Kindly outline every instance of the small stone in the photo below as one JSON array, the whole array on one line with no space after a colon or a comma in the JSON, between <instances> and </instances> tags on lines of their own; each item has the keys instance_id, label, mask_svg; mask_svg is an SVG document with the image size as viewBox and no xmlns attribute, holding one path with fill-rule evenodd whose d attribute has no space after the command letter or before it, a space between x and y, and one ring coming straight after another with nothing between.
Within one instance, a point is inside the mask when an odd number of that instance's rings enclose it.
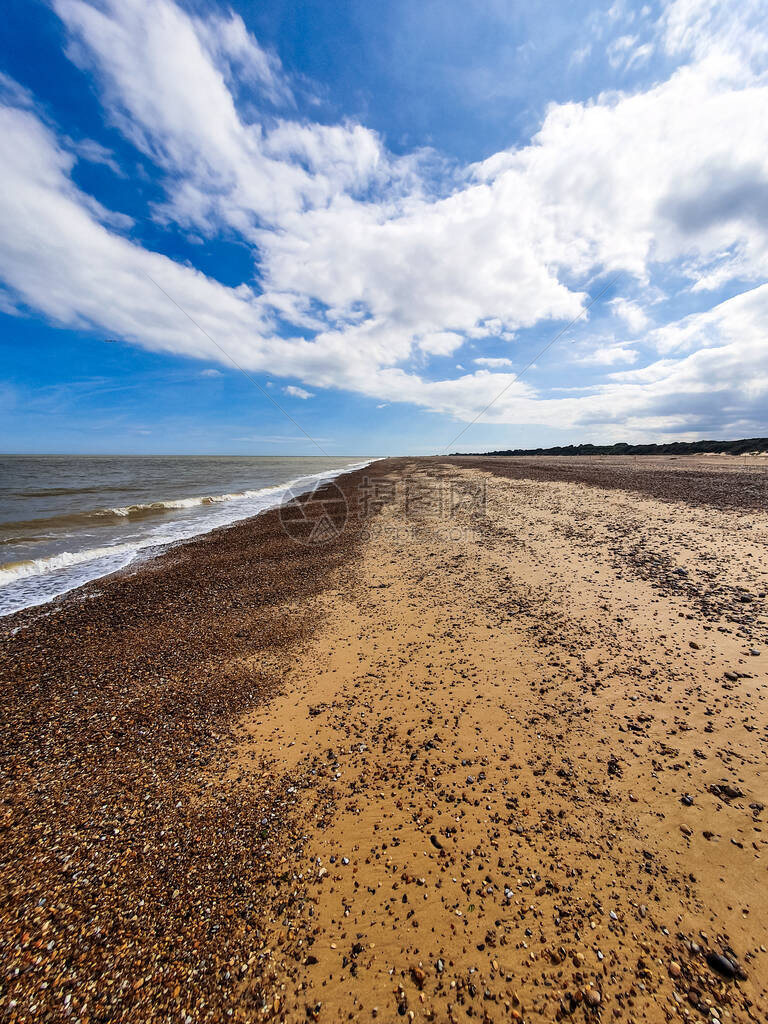
<instances>
[{"instance_id":1,"label":"small stone","mask_svg":"<svg viewBox=\"0 0 768 1024\"><path fill-rule=\"evenodd\" d=\"M585 989L584 996L585 1000L589 1006L596 1007L600 1004L601 998L600 992L592 988Z\"/></svg>"},{"instance_id":2,"label":"small stone","mask_svg":"<svg viewBox=\"0 0 768 1024\"><path fill-rule=\"evenodd\" d=\"M411 975L415 983L419 989L422 989L426 980L426 972L420 967L416 966L412 966L410 970Z\"/></svg>"},{"instance_id":3,"label":"small stone","mask_svg":"<svg viewBox=\"0 0 768 1024\"><path fill-rule=\"evenodd\" d=\"M673 960L669 963L668 967L669 973L673 978L678 978L682 975L682 970L680 964Z\"/></svg>"},{"instance_id":4,"label":"small stone","mask_svg":"<svg viewBox=\"0 0 768 1024\"><path fill-rule=\"evenodd\" d=\"M706 961L709 967L729 979L735 977L737 972L736 966L726 957L713 951L709 951L706 955Z\"/></svg>"}]
</instances>

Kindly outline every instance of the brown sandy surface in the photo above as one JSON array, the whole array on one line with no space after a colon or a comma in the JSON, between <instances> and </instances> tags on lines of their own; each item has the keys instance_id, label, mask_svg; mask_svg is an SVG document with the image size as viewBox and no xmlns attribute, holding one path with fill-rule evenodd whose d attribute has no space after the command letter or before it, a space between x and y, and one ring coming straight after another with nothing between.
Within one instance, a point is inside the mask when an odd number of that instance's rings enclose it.
<instances>
[{"instance_id":1,"label":"brown sandy surface","mask_svg":"<svg viewBox=\"0 0 768 1024\"><path fill-rule=\"evenodd\" d=\"M766 846L764 826L767 724L764 602L768 518L664 503L631 494L560 483L505 480L445 464L421 463L397 474L398 492L375 519L354 590L322 594L323 626L294 660L282 698L242 721L242 742L231 772L244 782L259 764L280 765L298 790L304 833L302 852L286 869L286 885L298 898L274 930L268 956L281 986L271 1008L287 1020L314 1019L555 1020L569 1015L628 1020L697 1019L764 1020L768 987ZM463 486L486 483L487 503L447 512ZM707 953L728 954L743 978L728 981L705 962Z\"/></svg>"},{"instance_id":2,"label":"brown sandy surface","mask_svg":"<svg viewBox=\"0 0 768 1024\"><path fill-rule=\"evenodd\" d=\"M737 457L722 455L671 456L568 456L504 457L462 456L450 460L453 464L466 468L479 468L510 479L530 479L555 482L570 482L610 489L631 490L666 501L672 500L712 507L768 511L768 468L766 455L757 454Z\"/></svg>"},{"instance_id":3,"label":"brown sandy surface","mask_svg":"<svg viewBox=\"0 0 768 1024\"><path fill-rule=\"evenodd\" d=\"M286 535L276 511L174 548L139 570L96 582L63 600L0 620L0 1011L0 1019L12 1021L225 1021L242 978L254 971L264 918L272 908L272 880L294 835L285 780L269 771L247 788L223 780L233 749L232 725L240 715L277 693L294 644L317 625L313 600L339 572L350 581L361 521L357 498L360 474L344 479L351 514L344 530L320 546L300 544ZM343 508L330 499L327 511L338 527L344 526ZM261 1000L259 980L251 985L251 998ZM377 463L368 474L386 471L386 463ZM302 536L302 528L292 521L292 536Z\"/></svg>"},{"instance_id":4,"label":"brown sandy surface","mask_svg":"<svg viewBox=\"0 0 768 1024\"><path fill-rule=\"evenodd\" d=\"M500 473L501 464L398 460L378 464L342 482L352 513L343 534L318 547L293 544L273 513L176 549L136 575L107 581L45 617L32 613L6 620L3 647L2 834L2 1013L11 1020L451 1020L765 1020L768 1003L766 840L764 831L768 727L765 596L768 514L752 500L678 501L676 486L648 488Z\"/></svg>"}]
</instances>

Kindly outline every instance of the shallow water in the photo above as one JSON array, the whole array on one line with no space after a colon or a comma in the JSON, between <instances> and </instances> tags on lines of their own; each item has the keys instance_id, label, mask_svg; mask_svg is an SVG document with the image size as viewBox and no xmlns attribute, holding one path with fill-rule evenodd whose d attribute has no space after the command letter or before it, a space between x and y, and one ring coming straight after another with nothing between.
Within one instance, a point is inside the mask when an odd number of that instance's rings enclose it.
<instances>
[{"instance_id":1,"label":"shallow water","mask_svg":"<svg viewBox=\"0 0 768 1024\"><path fill-rule=\"evenodd\" d=\"M279 504L298 489L302 491L371 460L321 457L117 456L40 456L0 456L0 616L45 602L84 583L124 567L168 545L248 517Z\"/></svg>"}]
</instances>

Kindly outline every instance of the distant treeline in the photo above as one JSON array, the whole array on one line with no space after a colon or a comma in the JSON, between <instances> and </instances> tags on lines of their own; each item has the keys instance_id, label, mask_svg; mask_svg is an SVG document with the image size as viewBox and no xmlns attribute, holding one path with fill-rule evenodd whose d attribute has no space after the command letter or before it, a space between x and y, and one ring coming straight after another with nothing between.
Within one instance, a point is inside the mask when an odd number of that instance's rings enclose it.
<instances>
[{"instance_id":1,"label":"distant treeline","mask_svg":"<svg viewBox=\"0 0 768 1024\"><path fill-rule=\"evenodd\" d=\"M456 455L466 454L494 456L538 456L542 455L565 456L606 455L669 455L724 454L739 455L752 452L768 452L768 438L753 438L730 441L704 440L692 442L676 442L660 444L639 444L617 443L610 445L581 444L546 448L502 450L482 453L452 453Z\"/></svg>"}]
</instances>

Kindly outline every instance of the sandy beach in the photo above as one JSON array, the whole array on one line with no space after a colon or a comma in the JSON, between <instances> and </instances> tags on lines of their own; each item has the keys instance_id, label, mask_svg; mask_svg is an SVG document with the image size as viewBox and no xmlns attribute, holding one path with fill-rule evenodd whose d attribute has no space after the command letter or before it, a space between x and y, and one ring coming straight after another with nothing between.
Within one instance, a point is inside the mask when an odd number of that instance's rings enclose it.
<instances>
[{"instance_id":1,"label":"sandy beach","mask_svg":"<svg viewBox=\"0 0 768 1024\"><path fill-rule=\"evenodd\" d=\"M766 798L768 794L768 475L763 458L497 459L385 459L336 481L320 525L274 511L177 547L137 571L104 579L51 605L0 620L3 731L0 926L2 1014L9 1021L437 1020L765 1021L768 1010Z\"/></svg>"}]
</instances>

